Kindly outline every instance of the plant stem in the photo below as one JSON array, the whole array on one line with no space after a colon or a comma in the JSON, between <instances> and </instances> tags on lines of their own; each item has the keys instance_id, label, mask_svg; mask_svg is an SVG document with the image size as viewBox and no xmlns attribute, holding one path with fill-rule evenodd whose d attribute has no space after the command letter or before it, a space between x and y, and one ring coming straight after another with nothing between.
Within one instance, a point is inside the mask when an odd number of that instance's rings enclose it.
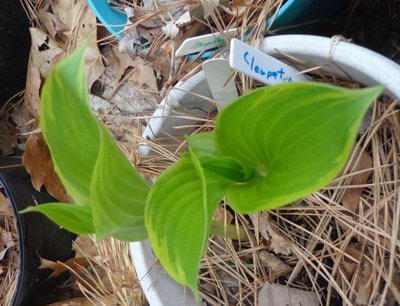
<instances>
[{"instance_id":1,"label":"plant stem","mask_svg":"<svg viewBox=\"0 0 400 306\"><path fill-rule=\"evenodd\" d=\"M230 224L226 224L222 222L218 221L212 220L210 232L211 235L215 235L218 236L235 240L244 241L249 241L249 239L243 227Z\"/></svg>"}]
</instances>

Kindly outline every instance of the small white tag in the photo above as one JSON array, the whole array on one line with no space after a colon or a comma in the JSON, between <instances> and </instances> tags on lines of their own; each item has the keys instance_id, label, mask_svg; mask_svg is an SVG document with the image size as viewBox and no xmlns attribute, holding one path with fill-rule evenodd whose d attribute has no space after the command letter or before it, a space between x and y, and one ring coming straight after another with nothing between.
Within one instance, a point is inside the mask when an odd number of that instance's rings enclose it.
<instances>
[{"instance_id":1,"label":"small white tag","mask_svg":"<svg viewBox=\"0 0 400 306\"><path fill-rule=\"evenodd\" d=\"M182 56L193 53L197 53L203 51L211 49L225 45L224 39L220 33L213 33L194 37L186 39L181 45L174 55L177 57ZM231 29L223 32L230 37L237 31L236 27L235 29Z\"/></svg>"},{"instance_id":2,"label":"small white tag","mask_svg":"<svg viewBox=\"0 0 400 306\"><path fill-rule=\"evenodd\" d=\"M231 43L229 59L230 66L234 69L263 83L273 85L286 82L295 82L308 81L308 79L297 71L284 63L260 51L237 39L233 39Z\"/></svg>"},{"instance_id":3,"label":"small white tag","mask_svg":"<svg viewBox=\"0 0 400 306\"><path fill-rule=\"evenodd\" d=\"M235 83L233 76L232 78L233 71L230 67L228 60L220 58L215 59L211 59L203 63L202 66L213 97L216 101L218 110L222 107L237 99L239 97Z\"/></svg>"}]
</instances>

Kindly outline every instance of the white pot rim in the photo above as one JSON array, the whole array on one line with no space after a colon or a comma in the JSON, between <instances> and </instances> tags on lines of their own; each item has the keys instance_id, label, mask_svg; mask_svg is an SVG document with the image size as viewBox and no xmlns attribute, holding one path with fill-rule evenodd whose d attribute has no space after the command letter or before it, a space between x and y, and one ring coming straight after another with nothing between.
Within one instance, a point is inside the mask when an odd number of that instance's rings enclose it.
<instances>
[{"instance_id":1,"label":"white pot rim","mask_svg":"<svg viewBox=\"0 0 400 306\"><path fill-rule=\"evenodd\" d=\"M328 71L354 80L368 86L381 85L385 86L385 93L394 98L400 98L400 66L383 56L366 48L335 38L330 38L308 35L279 35L265 38L262 45L263 51L278 58L281 54L287 54L313 65L324 65ZM147 241L130 243L131 256L139 279L150 306L198 305L189 291L171 279L159 265ZM170 95L163 100L155 113L156 117L162 115L162 118L151 119L142 137L153 138L162 134L163 126L166 117L170 114L171 108L167 106L172 99L174 105L184 104L194 96L187 92L193 90L197 93L203 94L207 91L210 98L211 94L207 88L204 72L200 72L184 82L180 82L175 86L184 90L171 90ZM141 154L148 155L150 148L146 147L141 149ZM175 118L170 120L180 120Z\"/></svg>"}]
</instances>

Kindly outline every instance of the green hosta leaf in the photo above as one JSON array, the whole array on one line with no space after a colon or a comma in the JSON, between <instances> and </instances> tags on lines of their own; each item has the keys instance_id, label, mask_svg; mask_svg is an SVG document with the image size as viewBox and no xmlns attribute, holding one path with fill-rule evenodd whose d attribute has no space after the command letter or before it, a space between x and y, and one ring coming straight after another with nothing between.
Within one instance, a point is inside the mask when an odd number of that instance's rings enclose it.
<instances>
[{"instance_id":1,"label":"green hosta leaf","mask_svg":"<svg viewBox=\"0 0 400 306\"><path fill-rule=\"evenodd\" d=\"M226 156L217 156L214 140L215 138L213 133L201 133L187 137L188 142L191 154L187 155L192 158L196 156L204 170L207 170L208 174L228 183L239 182L247 180L252 176L254 171L243 166L237 159Z\"/></svg>"},{"instance_id":2,"label":"green hosta leaf","mask_svg":"<svg viewBox=\"0 0 400 306\"><path fill-rule=\"evenodd\" d=\"M223 196L225 185L207 175L199 175L198 171L202 171L200 166L197 170L191 159L186 158L176 163L162 173L150 191L147 203L145 215L149 238L155 253L169 274L177 281L188 286L196 293L200 261L205 249L209 232L211 219L217 207Z\"/></svg>"},{"instance_id":3,"label":"green hosta leaf","mask_svg":"<svg viewBox=\"0 0 400 306\"><path fill-rule=\"evenodd\" d=\"M66 229L72 232L79 234L91 234L95 232L94 227L92 223L92 217L90 207L80 205L59 203L48 203L35 206L31 206L19 212L21 213L34 212L39 212L44 214L54 222Z\"/></svg>"},{"instance_id":4,"label":"green hosta leaf","mask_svg":"<svg viewBox=\"0 0 400 306\"><path fill-rule=\"evenodd\" d=\"M275 208L287 204L321 188L330 182L338 173L346 162L356 136L358 126L371 103L382 91L382 87L377 87L359 90L350 90L317 83L298 83L294 84L285 84L256 90L243 96L220 112L216 120L215 133L217 150L220 155L232 157L255 169L258 174L246 184L235 184L228 187L226 194L231 206L236 210L243 213Z\"/></svg>"},{"instance_id":5,"label":"green hosta leaf","mask_svg":"<svg viewBox=\"0 0 400 306\"><path fill-rule=\"evenodd\" d=\"M91 178L100 146L99 123L92 114L90 108L83 60L84 48L80 48L54 67L48 77L42 91L40 111L40 125L45 139L49 147L56 170L62 182L71 196L77 203L89 205L90 199L89 191Z\"/></svg>"},{"instance_id":6,"label":"green hosta leaf","mask_svg":"<svg viewBox=\"0 0 400 306\"><path fill-rule=\"evenodd\" d=\"M235 159L230 157L216 157L216 158L205 161L201 164L202 168L208 172L210 176L211 175L219 179L224 182L229 183L235 183L245 181L247 181L247 176L244 172L242 165Z\"/></svg>"},{"instance_id":7,"label":"green hosta leaf","mask_svg":"<svg viewBox=\"0 0 400 306\"><path fill-rule=\"evenodd\" d=\"M201 160L206 160L210 158L214 158L217 156L215 144L215 138L213 133L209 132L205 132L186 137L188 143L192 152L193 153Z\"/></svg>"},{"instance_id":8,"label":"green hosta leaf","mask_svg":"<svg viewBox=\"0 0 400 306\"><path fill-rule=\"evenodd\" d=\"M108 132L91 112L88 97L83 59L84 48L81 48L53 68L47 80L42 93L41 116L40 121L44 136L49 146L57 172L66 188L76 202L87 205L92 207L90 223L100 237L111 235L122 240L141 240L147 237L144 225L144 208L149 187L133 168L114 142ZM61 213L66 209L62 206L52 206L51 212L39 208L45 213L60 216L52 219L63 226L64 221L61 217ZM68 207L71 214L74 208L77 213L83 210L76 205ZM82 222L87 219L76 219Z\"/></svg>"},{"instance_id":9,"label":"green hosta leaf","mask_svg":"<svg viewBox=\"0 0 400 306\"><path fill-rule=\"evenodd\" d=\"M101 126L101 146L94 172L91 187L91 202L93 213L93 220L97 235L101 238L105 235L111 235L120 240L133 241L142 240L148 237L144 225L144 215L145 205L149 188L145 181L142 179L123 154L106 130Z\"/></svg>"}]
</instances>

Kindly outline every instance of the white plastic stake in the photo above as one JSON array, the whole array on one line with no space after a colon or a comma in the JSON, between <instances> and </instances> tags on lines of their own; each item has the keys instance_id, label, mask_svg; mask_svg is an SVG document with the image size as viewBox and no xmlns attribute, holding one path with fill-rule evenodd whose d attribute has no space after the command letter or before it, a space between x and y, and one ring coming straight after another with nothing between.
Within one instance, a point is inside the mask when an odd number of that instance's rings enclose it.
<instances>
[{"instance_id":1,"label":"white plastic stake","mask_svg":"<svg viewBox=\"0 0 400 306\"><path fill-rule=\"evenodd\" d=\"M212 94L215 101L216 100L218 111L222 107L237 99L239 97L233 76L233 71L230 67L228 60L220 58L215 59L211 59L203 63L202 66L204 72Z\"/></svg>"},{"instance_id":2,"label":"white plastic stake","mask_svg":"<svg viewBox=\"0 0 400 306\"><path fill-rule=\"evenodd\" d=\"M213 34L208 34L194 37L186 39L181 45L177 51L176 50L175 56L178 57L193 53L197 53L203 51L223 46L225 43L223 38L220 33L211 33ZM231 36L237 31L236 27L235 29L227 30L223 32L229 37L233 37Z\"/></svg>"},{"instance_id":3,"label":"white plastic stake","mask_svg":"<svg viewBox=\"0 0 400 306\"><path fill-rule=\"evenodd\" d=\"M278 60L264 53L237 39L233 39L231 43L229 59L229 63L232 69L236 70L265 84L273 85L286 82L295 82L308 81L308 79L293 68Z\"/></svg>"}]
</instances>

